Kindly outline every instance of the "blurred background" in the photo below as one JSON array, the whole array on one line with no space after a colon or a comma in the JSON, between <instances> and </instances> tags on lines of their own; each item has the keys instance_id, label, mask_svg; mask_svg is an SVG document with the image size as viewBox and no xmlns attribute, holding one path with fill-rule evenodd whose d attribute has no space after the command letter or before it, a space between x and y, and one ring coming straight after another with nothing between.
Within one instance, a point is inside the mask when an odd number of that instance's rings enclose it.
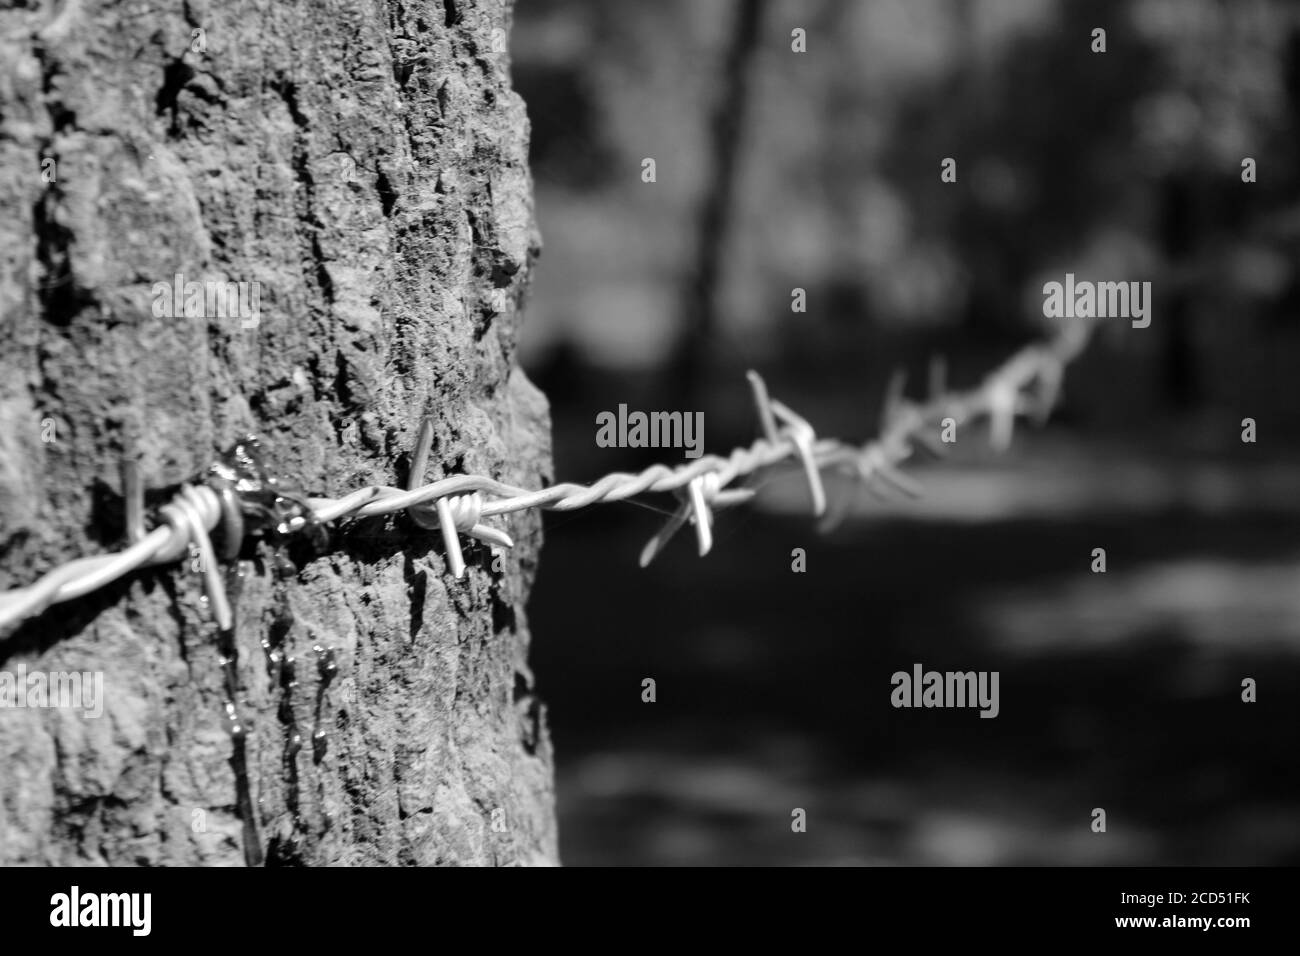
<instances>
[{"instance_id":1,"label":"blurred background","mask_svg":"<svg viewBox=\"0 0 1300 956\"><path fill-rule=\"evenodd\" d=\"M963 430L948 461L908 465L928 491L919 502L884 502L835 483L829 493L853 496L849 520L819 536L798 470L764 475L756 505L719 514L714 552L700 560L688 531L644 572L636 555L675 503L669 496L547 517L547 543L531 608L532 658L556 745L562 858L567 864L1300 864L1300 327L1300 4L1275 0L816 0L519 0L512 40L515 82L528 107L542 242L521 350L525 366L553 403L556 479L589 482L608 472L681 461L680 451L597 448L595 415L619 408L705 412L705 451L722 454L757 437L745 368L826 435L859 442L874 436L886 381L900 367L920 396L931 355L947 356L950 384L966 388L1044 329L1042 283L1065 275L1153 283L1151 327L1110 319L1067 373L1063 401L1046 428L1020 427L1010 452L991 453L984 427ZM890 675L920 662L929 670L999 670L1002 712L892 709ZM939 181L943 158L957 159L957 183ZM1258 680L1258 703L1241 702L1243 678ZM791 549L807 549L807 573L791 572ZM1107 573L1089 571L1095 547L1107 549ZM1090 832L1094 807L1107 810L1107 833ZM657 680L657 702L641 702L644 677ZM1257 183L1242 183L1243 158L1257 161ZM807 811L807 833L791 832L793 809ZM792 289L806 290L807 312L791 312ZM1257 420L1257 442L1240 440L1245 417ZM1091 52L1095 27L1106 29L1106 53ZM644 158L656 159L656 183L641 181ZM794 29L806 30L806 53L791 51Z\"/></svg>"}]
</instances>

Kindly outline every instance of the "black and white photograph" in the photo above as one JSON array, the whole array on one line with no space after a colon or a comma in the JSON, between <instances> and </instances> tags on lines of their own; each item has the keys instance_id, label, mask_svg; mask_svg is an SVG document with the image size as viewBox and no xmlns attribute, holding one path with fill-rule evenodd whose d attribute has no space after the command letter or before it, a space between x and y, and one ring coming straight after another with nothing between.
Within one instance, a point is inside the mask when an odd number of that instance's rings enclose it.
<instances>
[{"instance_id":1,"label":"black and white photograph","mask_svg":"<svg viewBox=\"0 0 1300 956\"><path fill-rule=\"evenodd\" d=\"M343 893L348 870L486 867L677 869L855 868L872 888L899 879L1015 897L1070 879L1106 880L1103 890L1061 892L1056 931L1243 941L1267 924L1253 880L1300 861L1300 2L1257 0L0 0L0 880L38 893L19 921L44 931L103 928L103 939L165 935L169 888L303 892L300 877L195 871L329 868ZM917 903L899 888L877 914Z\"/></svg>"}]
</instances>

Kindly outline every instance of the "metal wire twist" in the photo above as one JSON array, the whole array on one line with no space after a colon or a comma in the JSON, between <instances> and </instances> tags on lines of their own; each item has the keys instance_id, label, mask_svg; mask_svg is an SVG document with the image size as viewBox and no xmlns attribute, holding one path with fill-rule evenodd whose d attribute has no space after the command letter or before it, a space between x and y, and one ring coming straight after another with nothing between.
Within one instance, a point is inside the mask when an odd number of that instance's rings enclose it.
<instances>
[{"instance_id":1,"label":"metal wire twist","mask_svg":"<svg viewBox=\"0 0 1300 956\"><path fill-rule=\"evenodd\" d=\"M695 525L699 554L707 554L712 545L712 511L752 498L753 489L728 487L734 480L797 458L808 481L813 512L831 525L843 517L844 501L830 516L820 475L827 468L849 476L878 493L921 494L920 485L897 469L919 445L937 454L944 449L933 433L947 418L959 426L987 416L994 446L1001 448L1009 444L1018 415L1044 419L1057 400L1065 368L1085 347L1090 327L1081 323L1067 326L1052 340L1022 348L969 392L947 392L941 364L932 366L929 399L919 403L905 399L903 377L896 374L888 389L878 437L862 446L816 437L810 424L770 396L756 372L748 373L763 432L751 445L734 449L728 456L706 455L679 467L654 465L638 473L611 473L590 485L563 482L541 490L518 488L484 476L452 476L421 485L433 432L429 421L423 423L412 460L410 488L369 485L339 498L311 497L306 502L320 523L406 511L419 527L441 530L453 575L461 578L465 569L457 534L467 534L501 549L514 546L508 535L485 524L483 519L533 508L570 512L599 503L624 501L645 493L675 493L681 505L641 552L641 565L647 565L685 523ZM214 615L223 628L230 624L215 551L207 534L232 515L230 490L187 484L173 500L158 510L163 523L144 534L138 498L138 480L128 480L126 489L129 547L119 552L75 559L53 570L31 585L0 593L0 634L55 604L81 597L142 568L176 563L193 548L199 551Z\"/></svg>"}]
</instances>

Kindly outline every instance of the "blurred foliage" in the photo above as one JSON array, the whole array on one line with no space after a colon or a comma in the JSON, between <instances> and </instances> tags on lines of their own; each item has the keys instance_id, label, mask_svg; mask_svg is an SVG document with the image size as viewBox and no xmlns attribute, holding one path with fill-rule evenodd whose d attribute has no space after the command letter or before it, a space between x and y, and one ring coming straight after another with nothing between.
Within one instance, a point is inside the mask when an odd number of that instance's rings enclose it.
<instances>
[{"instance_id":1,"label":"blurred foliage","mask_svg":"<svg viewBox=\"0 0 1300 956\"><path fill-rule=\"evenodd\" d=\"M776 393L828 435L864 438L893 365L921 373L930 352L947 354L951 384L965 386L1042 328L1042 282L1062 275L1151 281L1157 301L1150 330L1111 322L1067 377L1064 403L1046 432L1025 431L998 465L987 460L982 434L928 473L921 503L863 503L835 536L814 537L799 474L771 477L753 508L728 512L706 561L682 551L636 572L635 546L662 521L657 500L547 519L547 552L530 605L534 662L555 736L564 858L570 863L1293 863L1299 860L1296 687L1297 486L1300 408L1294 400L1300 234L1300 3L1258 0L768 0L750 87L718 289L707 433L711 452L754 437L753 411L736 365L758 365ZM544 247L524 328L524 359L554 404L556 474L581 480L650 463L593 445L592 414L622 401L637 409L689 401L664 369L686 314L702 204L715 158L708 138L732 36L736 0L526 0L515 9L514 74L533 121L533 162ZM1018 694L997 722L946 712L899 721L880 688L891 669L912 661L988 662ZM1099 803L1122 807L1123 835L1098 841L1079 811ZM1273 689L1248 709L1235 696L1240 674L1268 674ZM1117 559L1103 578L1079 559L1101 540ZM660 680L660 703L645 705L637 691L645 674ZM815 824L792 839L789 808L804 807ZM1242 416L1260 417L1260 444L1241 444ZM808 547L812 574L791 574L789 553ZM808 313L790 312L791 288L807 289ZM1242 157L1258 161L1258 183L1241 183ZM657 159L658 183L641 183L642 158ZM958 159L958 182L942 184L940 162ZM789 51L793 28L807 30L807 54ZM1107 53L1091 53L1092 28L1107 29Z\"/></svg>"},{"instance_id":2,"label":"blurred foliage","mask_svg":"<svg viewBox=\"0 0 1300 956\"><path fill-rule=\"evenodd\" d=\"M1300 5L1278 0L1108 0L1085 4L1053 0L769 0L742 138L735 203L720 281L721 333L709 346L718 361L754 362L780 353L793 362L858 361L882 329L955 329L981 335L1029 330L1038 319L1043 278L1065 272L1153 280L1158 296L1189 296L1235 318L1295 316L1296 295ZM731 2L534 0L519 6L513 40L516 84L529 106L544 252L524 345L532 362L563 342L587 361L617 367L649 367L667 355L682 319L681 289L695 255L693 226L710 167L707 127L735 9ZM790 314L790 290L798 285L810 293L807 315ZM1239 162L1247 155L1259 162L1259 183L1242 185ZM647 155L658 160L658 183L642 184L639 164ZM940 160L958 159L958 183L940 184ZM791 53L790 30L807 29L808 53ZM1091 53L1091 30L1107 29L1107 53ZM1155 333L1140 348L1190 348ZM1189 325L1203 320L1195 307L1176 320Z\"/></svg>"}]
</instances>

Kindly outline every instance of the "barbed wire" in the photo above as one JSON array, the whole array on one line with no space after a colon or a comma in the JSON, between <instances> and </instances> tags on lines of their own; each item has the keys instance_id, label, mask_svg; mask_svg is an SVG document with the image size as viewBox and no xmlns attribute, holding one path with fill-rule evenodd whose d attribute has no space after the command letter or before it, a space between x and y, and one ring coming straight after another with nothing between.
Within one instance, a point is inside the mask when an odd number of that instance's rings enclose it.
<instances>
[{"instance_id":1,"label":"barbed wire","mask_svg":"<svg viewBox=\"0 0 1300 956\"><path fill-rule=\"evenodd\" d=\"M906 399L904 375L896 373L888 385L878 437L858 447L835 439L818 439L811 424L771 396L757 372L747 372L763 432L750 446L734 449L728 456L706 455L678 468L657 464L637 473L610 473L591 485L561 483L539 490L522 489L484 476L458 475L421 485L433 439L432 421L423 421L413 453L407 489L371 484L339 498L308 497L275 518L275 534L285 538L315 525L405 511L419 527L441 531L451 574L460 579L466 570L458 535L466 534L496 549L513 547L509 534L483 523L486 518L537 508L565 512L648 493L674 493L680 505L641 551L640 566L647 566L686 523L694 524L700 556L711 550L713 511L745 502L756 493L753 488L728 488L733 481L796 458L807 480L813 513L831 527L843 517L848 504L842 499L830 512L820 473L829 470L848 475L879 494L890 490L917 497L923 489L898 468L920 446L940 456L944 445L934 433L950 419L955 427L987 416L993 445L1001 450L1011 442L1016 417L1029 416L1043 421L1057 402L1066 366L1086 347L1091 325L1079 322L1064 326L1052 339L1022 348L968 392L948 392L942 361L931 362L928 398L923 403ZM248 482L214 467L221 481L183 485L177 495L157 510L162 523L146 533L143 527L143 497L134 463L128 462L123 474L129 547L115 553L77 558L45 574L33 584L0 593L0 636L54 604L75 600L143 568L176 563L196 551L212 611L222 630L233 625L219 565L238 556L245 536ZM216 530L223 547L219 556L209 533ZM275 501L289 500L273 490Z\"/></svg>"}]
</instances>

